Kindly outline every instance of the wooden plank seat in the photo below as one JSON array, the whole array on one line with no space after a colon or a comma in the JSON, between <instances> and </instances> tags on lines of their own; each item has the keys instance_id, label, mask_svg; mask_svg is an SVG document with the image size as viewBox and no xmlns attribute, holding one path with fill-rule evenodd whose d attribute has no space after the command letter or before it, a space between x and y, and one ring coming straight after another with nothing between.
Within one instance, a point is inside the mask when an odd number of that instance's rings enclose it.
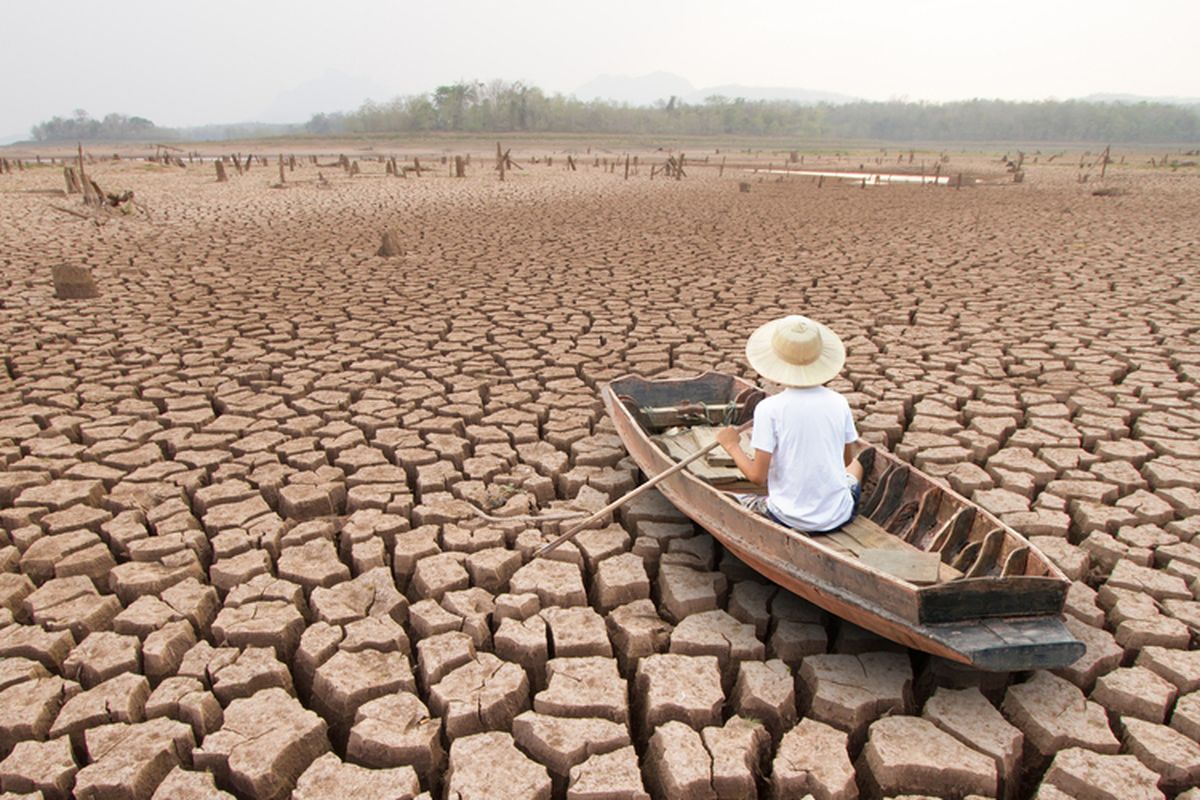
<instances>
[{"instance_id":1,"label":"wooden plank seat","mask_svg":"<svg viewBox=\"0 0 1200 800\"><path fill-rule=\"evenodd\" d=\"M889 533L876 523L862 516L858 516L836 531L814 537L815 540L845 554L854 556L878 569L882 569L912 582L927 583L946 582L962 576L961 571L947 564L942 563L938 554L922 550ZM914 571L919 575L932 568L933 562L937 562L936 581L911 581ZM880 553L893 554L889 556L871 554L864 559L865 553ZM887 569L889 564L896 564L894 569Z\"/></svg>"}]
</instances>

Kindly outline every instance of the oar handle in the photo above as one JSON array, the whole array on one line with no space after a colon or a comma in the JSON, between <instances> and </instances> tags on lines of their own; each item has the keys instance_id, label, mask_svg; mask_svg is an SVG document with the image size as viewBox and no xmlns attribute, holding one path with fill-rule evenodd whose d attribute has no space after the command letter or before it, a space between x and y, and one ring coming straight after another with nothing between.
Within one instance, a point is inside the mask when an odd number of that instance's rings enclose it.
<instances>
[{"instance_id":1,"label":"oar handle","mask_svg":"<svg viewBox=\"0 0 1200 800\"><path fill-rule=\"evenodd\" d=\"M681 471L719 446L720 442L715 440L677 463L581 521L553 540L534 551L533 558L542 557L607 515L628 502L653 488L667 478ZM736 429L741 432L753 424L751 419Z\"/></svg>"}]
</instances>

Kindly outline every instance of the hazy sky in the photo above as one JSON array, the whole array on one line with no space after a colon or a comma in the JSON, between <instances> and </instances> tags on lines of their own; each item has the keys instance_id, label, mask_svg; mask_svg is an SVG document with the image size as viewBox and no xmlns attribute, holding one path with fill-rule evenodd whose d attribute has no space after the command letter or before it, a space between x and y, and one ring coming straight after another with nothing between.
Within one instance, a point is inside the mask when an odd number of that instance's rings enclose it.
<instances>
[{"instance_id":1,"label":"hazy sky","mask_svg":"<svg viewBox=\"0 0 1200 800\"><path fill-rule=\"evenodd\" d=\"M278 118L337 87L354 96L327 109L356 105L365 94L381 101L459 79L520 79L551 91L570 92L600 74L640 75L659 70L678 74L698 88L730 83L817 89L873 99L1064 98L1099 93L1200 96L1199 0L1160 0L1069 2L1062 0L941 0L801 2L797 0L665 3L648 0L510 0L506 2L342 0L318 3L307 0L119 0L5 0L0 6L0 137L23 133L38 121L82 107L95 116L118 111L170 126Z\"/></svg>"}]
</instances>

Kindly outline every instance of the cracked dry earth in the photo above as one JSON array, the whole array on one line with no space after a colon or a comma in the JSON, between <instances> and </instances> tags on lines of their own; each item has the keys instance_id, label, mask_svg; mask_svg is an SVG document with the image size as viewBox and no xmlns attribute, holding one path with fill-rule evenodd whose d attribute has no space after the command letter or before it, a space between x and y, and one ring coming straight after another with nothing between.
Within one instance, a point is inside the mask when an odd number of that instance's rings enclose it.
<instances>
[{"instance_id":1,"label":"cracked dry earth","mask_svg":"<svg viewBox=\"0 0 1200 800\"><path fill-rule=\"evenodd\" d=\"M309 165L275 191L270 167L217 184L206 166L180 170L127 161L92 166L105 188L132 188L150 213L97 225L51 211L47 197L22 191L61 185L59 166L0 175L0 338L0 798L553 798L934 797L1139 798L1200 797L1200 656L1192 641L1200 621L1200 407L1196 403L1200 355L1196 175L1110 167L1125 196L1097 197L1066 168L1029 166L1025 183L963 189L843 186L698 169L681 182L538 164L508 176L383 178L381 163L318 187ZM479 520L470 503L502 516L601 506L640 480L600 408L598 385L616 375L741 371L744 338L762 320L798 310L828 322L845 337L850 359L836 387L848 394L862 432L966 494L1033 539L1072 578L1067 623L1088 648L1080 662L1057 672L987 675L928 658L839 621L758 578L657 495L637 501L544 561L529 556L557 527ZM49 268L58 262L92 266L101 298L54 300ZM405 255L375 256L383 230L395 230Z\"/></svg>"}]
</instances>

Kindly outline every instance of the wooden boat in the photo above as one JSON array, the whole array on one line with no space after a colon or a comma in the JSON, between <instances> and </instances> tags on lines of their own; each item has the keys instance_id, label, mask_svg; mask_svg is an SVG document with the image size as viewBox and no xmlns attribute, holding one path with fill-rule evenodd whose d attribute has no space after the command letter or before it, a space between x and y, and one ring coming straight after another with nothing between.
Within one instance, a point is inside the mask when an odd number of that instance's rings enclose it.
<instances>
[{"instance_id":1,"label":"wooden boat","mask_svg":"<svg viewBox=\"0 0 1200 800\"><path fill-rule=\"evenodd\" d=\"M852 445L854 453L872 449L858 516L836 532L812 536L792 530L746 509L726 491L721 479L740 476L717 463L698 463L664 480L658 487L675 506L718 539L725 548L768 579L840 617L904 645L982 669L999 671L1063 667L1081 656L1085 647L1068 632L1061 616L1069 582L1060 570L1019 534L985 510L882 449L861 440ZM650 380L631 375L611 381L603 390L605 406L630 454L648 478L666 470L710 436L713 426L751 421L754 405L765 395L751 383L727 374L712 372L693 378Z\"/></svg>"}]
</instances>

